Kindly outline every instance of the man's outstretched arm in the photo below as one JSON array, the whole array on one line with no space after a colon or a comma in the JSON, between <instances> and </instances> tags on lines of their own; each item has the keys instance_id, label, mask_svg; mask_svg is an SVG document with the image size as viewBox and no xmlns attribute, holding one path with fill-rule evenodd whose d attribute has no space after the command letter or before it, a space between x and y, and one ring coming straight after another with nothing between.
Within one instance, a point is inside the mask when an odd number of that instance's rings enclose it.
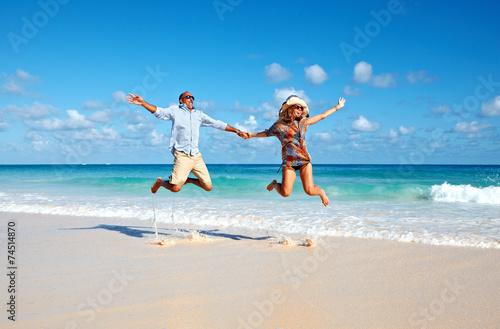
<instances>
[{"instance_id":1,"label":"man's outstretched arm","mask_svg":"<svg viewBox=\"0 0 500 329\"><path fill-rule=\"evenodd\" d=\"M150 104L143 100L143 98L137 94L133 95L134 94L129 93L130 96L127 96L127 99L128 103L132 103L133 104L142 106L150 112L153 113L155 113L157 109L158 108L154 105Z\"/></svg>"},{"instance_id":2,"label":"man's outstretched arm","mask_svg":"<svg viewBox=\"0 0 500 329\"><path fill-rule=\"evenodd\" d=\"M245 139L249 138L248 134L247 132L243 132L238 129L231 126L224 122L214 119L203 113L202 116L202 121L201 126L204 127L212 127L217 129L235 133L240 137L244 138Z\"/></svg>"}]
</instances>

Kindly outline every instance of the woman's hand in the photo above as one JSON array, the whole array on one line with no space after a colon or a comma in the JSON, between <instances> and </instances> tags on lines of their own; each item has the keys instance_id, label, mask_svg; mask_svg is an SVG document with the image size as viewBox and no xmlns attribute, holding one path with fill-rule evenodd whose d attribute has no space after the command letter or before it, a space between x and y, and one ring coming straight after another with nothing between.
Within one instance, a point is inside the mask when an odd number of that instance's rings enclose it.
<instances>
[{"instance_id":1,"label":"woman's hand","mask_svg":"<svg viewBox=\"0 0 500 329\"><path fill-rule=\"evenodd\" d=\"M340 109L341 108L344 106L346 100L344 98L340 97L338 101L338 105Z\"/></svg>"}]
</instances>

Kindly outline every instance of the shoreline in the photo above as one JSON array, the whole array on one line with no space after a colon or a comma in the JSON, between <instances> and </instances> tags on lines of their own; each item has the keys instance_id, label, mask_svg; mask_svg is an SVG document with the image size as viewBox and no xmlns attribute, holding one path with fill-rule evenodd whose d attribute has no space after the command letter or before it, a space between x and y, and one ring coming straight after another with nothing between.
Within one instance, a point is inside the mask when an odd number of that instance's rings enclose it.
<instances>
[{"instance_id":1,"label":"shoreline","mask_svg":"<svg viewBox=\"0 0 500 329\"><path fill-rule=\"evenodd\" d=\"M176 222L249 228L325 236L341 236L443 245L465 246L500 249L498 219L498 205L500 205L499 166L491 169L465 168L459 171L446 166L439 166L435 169L420 169L402 174L394 167L328 166L318 167L315 173L315 181L328 195L331 205L326 209L318 197L308 196L303 190L300 179L296 179L293 194L284 199L277 193L267 191L268 184L280 175L267 167L251 166L251 171L239 165L216 167L211 171L213 191L207 192L191 184L183 187L183 193L173 194L163 189L157 194L150 194L151 185L161 173L168 172L167 168L132 166L97 166L90 168L12 168L1 171L0 187L4 188L1 193L0 209L7 212L22 212L43 214L132 218L151 220L156 209L157 220L163 222Z\"/></svg>"},{"instance_id":2,"label":"shoreline","mask_svg":"<svg viewBox=\"0 0 500 329\"><path fill-rule=\"evenodd\" d=\"M468 328L472 327L493 328L500 322L498 294L499 290L500 254L496 249L443 246L343 237L321 237L316 247L278 245L265 231L235 228L176 225L179 230L200 229L209 240L193 241L187 239L188 231L175 232L173 225L157 223L159 236L163 239L176 241L174 245L161 246L149 244L154 238L154 229L149 222L143 220L32 214L0 212L2 236L7 235L7 222L16 222L16 253L18 265L16 322L8 321L6 311L0 322L14 328L35 327L90 328L118 327L127 328L258 328L294 327L315 328L434 328L441 327ZM303 243L305 235L290 235L295 242Z\"/></svg>"}]
</instances>

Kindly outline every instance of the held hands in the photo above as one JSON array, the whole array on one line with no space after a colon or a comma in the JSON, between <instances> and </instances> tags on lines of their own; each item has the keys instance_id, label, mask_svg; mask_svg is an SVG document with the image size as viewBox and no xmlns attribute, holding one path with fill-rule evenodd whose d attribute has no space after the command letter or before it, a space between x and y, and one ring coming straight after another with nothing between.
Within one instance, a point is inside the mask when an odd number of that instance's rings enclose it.
<instances>
[{"instance_id":1,"label":"held hands","mask_svg":"<svg viewBox=\"0 0 500 329\"><path fill-rule=\"evenodd\" d=\"M251 133L240 131L238 131L237 134L239 137L246 139L249 139L251 137L250 134Z\"/></svg>"},{"instance_id":2,"label":"held hands","mask_svg":"<svg viewBox=\"0 0 500 329\"><path fill-rule=\"evenodd\" d=\"M340 97L338 101L338 107L339 109L343 107L345 103L346 100L344 98Z\"/></svg>"},{"instance_id":3,"label":"held hands","mask_svg":"<svg viewBox=\"0 0 500 329\"><path fill-rule=\"evenodd\" d=\"M128 94L131 96L127 96L127 100L129 104L130 103L137 105L143 105L144 100L143 99L142 97L136 94L134 95L130 93Z\"/></svg>"}]
</instances>

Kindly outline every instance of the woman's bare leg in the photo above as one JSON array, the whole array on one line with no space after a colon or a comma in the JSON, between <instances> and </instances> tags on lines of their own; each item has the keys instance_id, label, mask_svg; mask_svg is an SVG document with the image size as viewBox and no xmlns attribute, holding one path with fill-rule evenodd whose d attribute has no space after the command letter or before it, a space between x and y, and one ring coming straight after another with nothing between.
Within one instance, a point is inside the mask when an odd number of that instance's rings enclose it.
<instances>
[{"instance_id":1,"label":"woman's bare leg","mask_svg":"<svg viewBox=\"0 0 500 329\"><path fill-rule=\"evenodd\" d=\"M274 180L267 186L268 191L275 189L278 193L284 197L288 197L291 193L293 188L293 184L296 178L295 170L292 168L287 167L283 167L282 170L282 183L278 183L276 182L278 181Z\"/></svg>"},{"instance_id":2,"label":"woman's bare leg","mask_svg":"<svg viewBox=\"0 0 500 329\"><path fill-rule=\"evenodd\" d=\"M317 186L315 186L313 181L312 164L310 163L300 168L300 175L305 193L312 196L316 195L320 196L322 201L325 206L328 206L329 200L324 191Z\"/></svg>"}]
</instances>

